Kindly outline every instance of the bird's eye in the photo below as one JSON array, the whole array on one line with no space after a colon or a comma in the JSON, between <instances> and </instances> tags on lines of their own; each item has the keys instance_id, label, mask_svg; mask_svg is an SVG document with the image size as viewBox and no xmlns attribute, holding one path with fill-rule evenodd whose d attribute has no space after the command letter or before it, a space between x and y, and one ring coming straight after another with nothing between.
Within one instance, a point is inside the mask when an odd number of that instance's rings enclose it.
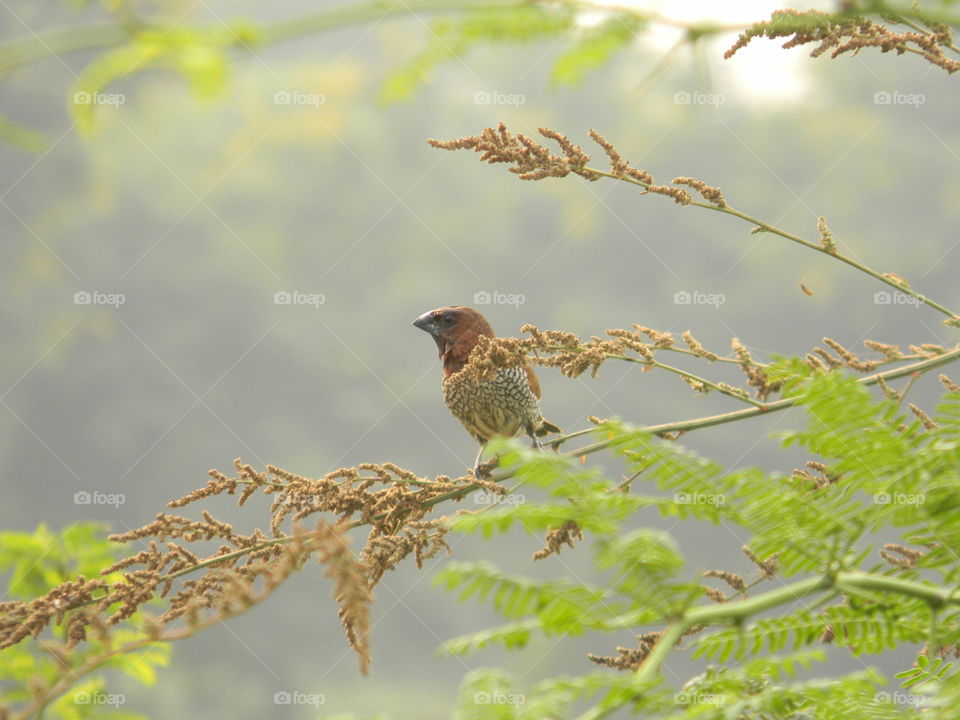
<instances>
[{"instance_id":1,"label":"bird's eye","mask_svg":"<svg viewBox=\"0 0 960 720\"><path fill-rule=\"evenodd\" d=\"M454 319L453 315L449 314L447 314L442 316L441 320L445 325L449 325L453 324L454 320Z\"/></svg>"}]
</instances>

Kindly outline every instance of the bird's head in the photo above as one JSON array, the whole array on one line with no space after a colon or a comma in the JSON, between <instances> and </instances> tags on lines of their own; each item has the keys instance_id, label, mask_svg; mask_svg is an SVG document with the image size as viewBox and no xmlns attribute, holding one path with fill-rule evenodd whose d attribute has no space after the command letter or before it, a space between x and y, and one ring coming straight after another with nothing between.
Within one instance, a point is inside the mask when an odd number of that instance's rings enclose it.
<instances>
[{"instance_id":1,"label":"bird's head","mask_svg":"<svg viewBox=\"0 0 960 720\"><path fill-rule=\"evenodd\" d=\"M423 314L414 321L413 325L429 333L436 343L447 374L459 371L467 361L470 353L476 345L479 337L494 337L493 329L481 314L472 308L461 306L451 306L436 309Z\"/></svg>"}]
</instances>

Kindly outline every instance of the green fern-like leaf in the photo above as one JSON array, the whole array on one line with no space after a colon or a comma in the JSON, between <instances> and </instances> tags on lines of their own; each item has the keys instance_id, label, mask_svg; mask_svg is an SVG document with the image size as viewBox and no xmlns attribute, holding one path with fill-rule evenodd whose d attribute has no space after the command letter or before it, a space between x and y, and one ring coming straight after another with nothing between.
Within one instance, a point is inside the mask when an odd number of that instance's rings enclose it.
<instances>
[{"instance_id":1,"label":"green fern-like leaf","mask_svg":"<svg viewBox=\"0 0 960 720\"><path fill-rule=\"evenodd\" d=\"M683 560L672 538L664 532L640 529L615 538L602 540L597 554L597 566L603 570L614 569L614 576L611 584L621 593L633 599L638 606L657 609L666 613L688 603L692 598L701 594L699 586L681 582L676 579L683 566Z\"/></svg>"},{"instance_id":2,"label":"green fern-like leaf","mask_svg":"<svg viewBox=\"0 0 960 720\"><path fill-rule=\"evenodd\" d=\"M918 655L915 666L894 676L902 680L901 687L908 688L931 684L939 684L952 673L953 663L938 657L931 661L927 655Z\"/></svg>"},{"instance_id":3,"label":"green fern-like leaf","mask_svg":"<svg viewBox=\"0 0 960 720\"><path fill-rule=\"evenodd\" d=\"M499 645L507 649L519 649L525 647L529 642L532 632L543 627L542 621L535 619L528 619L473 633L454 638L444 643L440 650L443 654L458 655L467 655L491 645Z\"/></svg>"},{"instance_id":4,"label":"green fern-like leaf","mask_svg":"<svg viewBox=\"0 0 960 720\"><path fill-rule=\"evenodd\" d=\"M435 575L435 583L449 590L460 590L459 598L462 602L474 596L481 600L490 597L494 609L506 618L511 620L536 616L543 631L548 634L580 634L587 626L593 626L605 617L612 617L623 610L622 604L616 603L604 590L566 581L543 582L501 573L489 563L452 563Z\"/></svg>"},{"instance_id":5,"label":"green fern-like leaf","mask_svg":"<svg viewBox=\"0 0 960 720\"><path fill-rule=\"evenodd\" d=\"M525 701L524 695L517 690L516 680L499 669L485 668L470 672L461 683L457 708L453 716L455 720L513 720L518 717L518 709Z\"/></svg>"},{"instance_id":6,"label":"green fern-like leaf","mask_svg":"<svg viewBox=\"0 0 960 720\"><path fill-rule=\"evenodd\" d=\"M784 617L758 620L743 628L731 628L712 633L695 641L694 657L704 657L725 663L731 656L739 661L749 655L756 655L765 650L771 653L779 652L789 645L796 649L809 645L815 641L822 635L826 625L823 618L802 612Z\"/></svg>"},{"instance_id":7,"label":"green fern-like leaf","mask_svg":"<svg viewBox=\"0 0 960 720\"><path fill-rule=\"evenodd\" d=\"M619 51L626 48L646 23L633 14L617 13L610 18L585 32L578 42L563 53L556 61L553 68L552 79L554 83L579 87L588 72L604 65Z\"/></svg>"},{"instance_id":8,"label":"green fern-like leaf","mask_svg":"<svg viewBox=\"0 0 960 720\"><path fill-rule=\"evenodd\" d=\"M471 49L482 44L519 44L557 36L569 31L575 21L575 13L568 7L531 3L521 6L484 8L468 12L463 19L454 21L446 20L436 22L432 25L427 45L410 63L388 76L379 95L384 102L393 102L410 98L418 87L427 81L441 63L463 55Z\"/></svg>"}]
</instances>

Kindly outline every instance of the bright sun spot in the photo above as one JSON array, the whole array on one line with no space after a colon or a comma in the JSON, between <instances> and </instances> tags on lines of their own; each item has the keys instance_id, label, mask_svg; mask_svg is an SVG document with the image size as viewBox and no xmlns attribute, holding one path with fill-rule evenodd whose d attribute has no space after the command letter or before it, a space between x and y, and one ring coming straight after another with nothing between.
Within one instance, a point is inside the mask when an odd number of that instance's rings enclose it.
<instances>
[{"instance_id":1,"label":"bright sun spot","mask_svg":"<svg viewBox=\"0 0 960 720\"><path fill-rule=\"evenodd\" d=\"M811 83L807 71L810 59L803 50L782 50L782 41L756 39L732 59L711 65L711 81L716 84L716 89L698 88L705 91L729 93L742 102L801 102L808 98ZM723 2L719 0L593 0L600 7L632 7L656 13L679 24L707 20L726 26L746 26L769 17L776 10L788 7L787 3L770 0L739 0L735 2ZM643 40L660 53L665 53L682 40L684 29L659 23L643 36ZM704 47L708 55L718 57L735 42L738 32L733 31L708 38ZM830 9L830 2L795 2L788 5L800 9ZM598 23L602 18L591 13L584 19L586 24Z\"/></svg>"}]
</instances>

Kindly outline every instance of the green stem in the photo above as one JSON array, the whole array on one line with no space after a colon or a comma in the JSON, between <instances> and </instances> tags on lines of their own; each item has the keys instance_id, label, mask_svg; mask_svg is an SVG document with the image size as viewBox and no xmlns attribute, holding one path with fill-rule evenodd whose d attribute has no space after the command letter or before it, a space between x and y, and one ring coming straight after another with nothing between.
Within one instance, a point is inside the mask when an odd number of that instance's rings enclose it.
<instances>
[{"instance_id":1,"label":"green stem","mask_svg":"<svg viewBox=\"0 0 960 720\"><path fill-rule=\"evenodd\" d=\"M97 24L61 28L45 31L14 39L0 46L0 78L21 66L44 59L81 51L120 46L131 37L125 28L117 24Z\"/></svg>"},{"instance_id":2,"label":"green stem","mask_svg":"<svg viewBox=\"0 0 960 720\"><path fill-rule=\"evenodd\" d=\"M636 362L665 370L702 384L715 391L747 403L759 408L764 408L766 403L753 399L747 394L741 394L725 388L704 378L675 367L656 361L648 361L624 357L625 360Z\"/></svg>"},{"instance_id":3,"label":"green stem","mask_svg":"<svg viewBox=\"0 0 960 720\"><path fill-rule=\"evenodd\" d=\"M642 431L658 434L672 432L683 432L722 424L793 407L800 401L799 396L771 402L756 408L749 408L697 419L644 427ZM860 383L868 386L876 384L882 379L887 381L916 373L924 373L954 361L960 359L960 346L947 353L896 369L857 379ZM574 456L590 454L610 447L615 441L605 439L566 454ZM595 431L595 427L569 434L558 439L566 440L571 437Z\"/></svg>"},{"instance_id":4,"label":"green stem","mask_svg":"<svg viewBox=\"0 0 960 720\"><path fill-rule=\"evenodd\" d=\"M498 2L466 0L407 0L400 2L375 0L359 5L338 7L267 25L261 28L255 36L261 44L278 43L333 29L376 21L391 16L465 11L486 8L507 8L527 5L529 0L502 0ZM58 28L21 37L0 46L0 77L25 64L78 51L118 47L129 41L132 35L128 29L118 24L92 24L75 27ZM139 29L167 30L163 23L148 20L139 25ZM211 30L222 30L222 25L210 26ZM238 39L238 46L245 47L246 43Z\"/></svg>"},{"instance_id":5,"label":"green stem","mask_svg":"<svg viewBox=\"0 0 960 720\"><path fill-rule=\"evenodd\" d=\"M738 602L711 606L699 606L687 610L682 617L670 625L637 671L637 680L653 682L667 656L689 628L698 625L714 625L722 623L742 622L767 610L825 591L867 590L900 594L924 600L934 607L960 604L960 597L953 590L895 577L859 571L841 571L834 576L811 577Z\"/></svg>"},{"instance_id":6,"label":"green stem","mask_svg":"<svg viewBox=\"0 0 960 720\"><path fill-rule=\"evenodd\" d=\"M916 381L920 376L920 374L911 375L901 392L898 395L897 400L897 404L898 410L908 393Z\"/></svg>"},{"instance_id":7,"label":"green stem","mask_svg":"<svg viewBox=\"0 0 960 720\"><path fill-rule=\"evenodd\" d=\"M295 18L268 26L260 32L260 37L264 43L280 42L301 37L336 28L376 21L394 15L414 15L418 13L437 13L517 7L529 4L528 0L502 0L495 2L488 0L406 0L402 3L391 0L375 0L358 6L343 7Z\"/></svg>"},{"instance_id":8,"label":"green stem","mask_svg":"<svg viewBox=\"0 0 960 720\"><path fill-rule=\"evenodd\" d=\"M960 603L960 595L953 589L939 587L901 578L858 571L845 571L837 574L835 584L837 590L857 589L881 592L895 592L925 601L935 608Z\"/></svg>"},{"instance_id":9,"label":"green stem","mask_svg":"<svg viewBox=\"0 0 960 720\"><path fill-rule=\"evenodd\" d=\"M930 619L926 652L927 658L932 662L940 653L940 647L937 638L937 627L938 613L937 608L930 606Z\"/></svg>"},{"instance_id":10,"label":"green stem","mask_svg":"<svg viewBox=\"0 0 960 720\"><path fill-rule=\"evenodd\" d=\"M933 35L933 32L928 29L923 27L901 15L900 13L897 13L897 22L903 23L916 31L929 37ZM942 47L946 47L955 52L960 53L960 50L952 43L941 43Z\"/></svg>"},{"instance_id":11,"label":"green stem","mask_svg":"<svg viewBox=\"0 0 960 720\"><path fill-rule=\"evenodd\" d=\"M837 259L853 267L888 285L898 291L908 295L948 316L952 320L960 322L960 316L942 305L906 287L853 259L840 253L830 252L820 245L777 227L727 205L719 205L712 203L690 200L689 205L720 212L743 219L765 230L808 248ZM606 171L584 166L583 171L647 188L650 184L625 176L620 176Z\"/></svg>"},{"instance_id":12,"label":"green stem","mask_svg":"<svg viewBox=\"0 0 960 720\"><path fill-rule=\"evenodd\" d=\"M758 407L765 407L766 403L752 399L746 392L738 393L727 389L705 378L673 366L654 360L642 358L636 358L614 353L602 353L606 359L613 359L659 368L704 385L717 392ZM568 352L571 348L565 348Z\"/></svg>"},{"instance_id":13,"label":"green stem","mask_svg":"<svg viewBox=\"0 0 960 720\"><path fill-rule=\"evenodd\" d=\"M726 206L721 207L703 203L697 203L701 206L727 213L745 220L763 228L767 231L785 238L821 253L837 259L859 270L884 283L898 291L913 297L919 301L935 309L954 320L960 320L960 315L929 298L905 286L850 257L843 255L838 252L832 253L818 244L813 243L793 234L762 221L747 214Z\"/></svg>"}]
</instances>

